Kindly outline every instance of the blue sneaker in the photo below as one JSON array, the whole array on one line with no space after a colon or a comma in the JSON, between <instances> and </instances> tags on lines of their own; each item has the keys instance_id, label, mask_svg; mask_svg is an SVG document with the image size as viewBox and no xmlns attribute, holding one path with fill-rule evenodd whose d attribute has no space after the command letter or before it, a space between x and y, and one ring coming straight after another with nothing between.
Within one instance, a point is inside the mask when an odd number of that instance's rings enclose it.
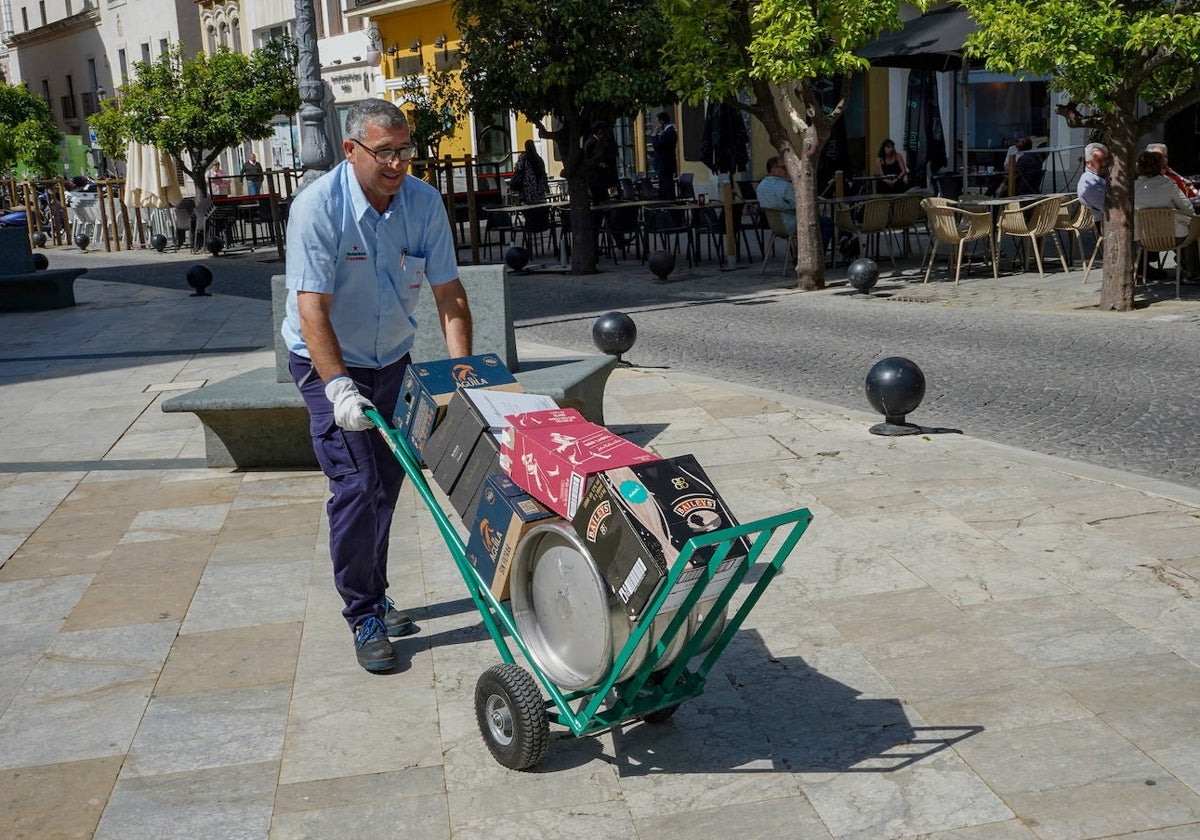
<instances>
[{"instance_id":1,"label":"blue sneaker","mask_svg":"<svg viewBox=\"0 0 1200 840\"><path fill-rule=\"evenodd\" d=\"M391 637L399 637L409 635L417 630L409 616L397 610L391 598L385 597L383 604L384 614L382 620L386 628L387 635Z\"/></svg>"},{"instance_id":2,"label":"blue sneaker","mask_svg":"<svg viewBox=\"0 0 1200 840\"><path fill-rule=\"evenodd\" d=\"M389 639L387 629L379 617L371 616L358 625L355 631L355 646L358 663L367 671L379 672L393 669L397 663L395 652Z\"/></svg>"}]
</instances>

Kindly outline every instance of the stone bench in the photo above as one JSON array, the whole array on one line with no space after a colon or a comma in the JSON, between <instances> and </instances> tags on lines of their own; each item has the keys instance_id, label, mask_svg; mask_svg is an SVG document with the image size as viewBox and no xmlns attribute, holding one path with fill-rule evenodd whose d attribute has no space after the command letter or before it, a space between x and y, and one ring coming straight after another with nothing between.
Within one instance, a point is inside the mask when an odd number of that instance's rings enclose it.
<instances>
[{"instance_id":1,"label":"stone bench","mask_svg":"<svg viewBox=\"0 0 1200 840\"><path fill-rule=\"evenodd\" d=\"M256 369L168 399L161 405L164 412L194 412L204 427L207 464L214 467L316 467L306 407L287 369L288 354L279 331L287 296L283 276L272 277L272 310L275 340L275 367ZM603 393L608 378L617 363L614 356L591 355L519 361L511 315L508 279L503 265L463 266L459 272L470 302L474 321L474 353L493 352L500 356L528 392L549 395L561 406L576 408L589 420L603 425ZM436 307L429 287L423 287L416 316L421 325L411 357L418 361L446 358L448 352L438 324Z\"/></svg>"},{"instance_id":2,"label":"stone bench","mask_svg":"<svg viewBox=\"0 0 1200 840\"><path fill-rule=\"evenodd\" d=\"M35 311L70 307L75 305L74 280L87 269L50 269L36 270L26 230L22 228L0 227L0 312Z\"/></svg>"}]
</instances>

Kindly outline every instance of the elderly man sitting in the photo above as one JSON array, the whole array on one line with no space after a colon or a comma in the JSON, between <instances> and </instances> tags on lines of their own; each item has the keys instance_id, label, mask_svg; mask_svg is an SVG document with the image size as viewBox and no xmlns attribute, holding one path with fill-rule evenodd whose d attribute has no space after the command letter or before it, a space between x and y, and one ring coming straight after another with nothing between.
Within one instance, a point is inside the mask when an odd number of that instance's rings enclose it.
<instances>
[{"instance_id":1,"label":"elderly man sitting","mask_svg":"<svg viewBox=\"0 0 1200 840\"><path fill-rule=\"evenodd\" d=\"M1107 174L1109 166L1109 155L1107 147L1102 144L1093 142L1088 144L1084 150L1085 170L1081 175L1077 185L1077 195L1081 204L1091 210L1097 226L1100 226L1104 216L1107 188Z\"/></svg>"},{"instance_id":2,"label":"elderly man sitting","mask_svg":"<svg viewBox=\"0 0 1200 840\"><path fill-rule=\"evenodd\" d=\"M789 234L795 234L797 228L795 204L795 192L782 157L774 156L768 159L766 166L767 174L758 185L756 189L756 195L760 208L778 210L781 214L784 225ZM832 238L834 230L833 218L819 215L818 220L821 228L822 248L827 249Z\"/></svg>"}]
</instances>

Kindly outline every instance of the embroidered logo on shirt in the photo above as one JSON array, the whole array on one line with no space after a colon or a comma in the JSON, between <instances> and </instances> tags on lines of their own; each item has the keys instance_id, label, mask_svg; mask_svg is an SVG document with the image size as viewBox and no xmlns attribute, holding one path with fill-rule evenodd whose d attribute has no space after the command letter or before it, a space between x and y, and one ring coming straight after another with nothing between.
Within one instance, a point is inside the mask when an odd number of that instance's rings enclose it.
<instances>
[{"instance_id":1,"label":"embroidered logo on shirt","mask_svg":"<svg viewBox=\"0 0 1200 840\"><path fill-rule=\"evenodd\" d=\"M348 261L367 261L367 255L363 252L359 250L359 245L353 245L351 250L345 253L345 259Z\"/></svg>"}]
</instances>

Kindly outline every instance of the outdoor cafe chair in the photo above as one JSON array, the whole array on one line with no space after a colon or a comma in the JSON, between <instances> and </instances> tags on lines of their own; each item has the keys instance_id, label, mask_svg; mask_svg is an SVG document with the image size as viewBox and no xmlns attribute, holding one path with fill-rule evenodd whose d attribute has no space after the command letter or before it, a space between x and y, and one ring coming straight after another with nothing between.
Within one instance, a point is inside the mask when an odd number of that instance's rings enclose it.
<instances>
[{"instance_id":1,"label":"outdoor cafe chair","mask_svg":"<svg viewBox=\"0 0 1200 840\"><path fill-rule=\"evenodd\" d=\"M1173 252L1175 257L1175 273L1176 299L1181 297L1182 251L1200 238L1200 217L1175 208L1144 208L1136 211L1135 221L1136 240L1140 253L1138 262L1140 276L1146 277L1150 252ZM1183 237L1176 237L1175 224L1177 216L1187 218L1189 222L1187 235Z\"/></svg>"},{"instance_id":2,"label":"outdoor cafe chair","mask_svg":"<svg viewBox=\"0 0 1200 840\"><path fill-rule=\"evenodd\" d=\"M888 198L876 198L860 203L856 209L862 208L860 220L855 219L854 214L849 206L839 206L835 213L835 227L839 232L867 238L867 247L865 252L869 257L872 252L877 260L879 256L879 237L887 229L893 200ZM895 257L890 238L888 244L889 257L895 269Z\"/></svg>"},{"instance_id":3,"label":"outdoor cafe chair","mask_svg":"<svg viewBox=\"0 0 1200 840\"><path fill-rule=\"evenodd\" d=\"M776 239L784 240L786 244L786 258L783 265L783 274L787 275L789 268L795 268L796 260L797 236L787 230L780 210L767 208L759 208L769 225L770 233L770 238L763 250L764 258L760 271L760 275L764 273L767 263L774 255L774 244Z\"/></svg>"},{"instance_id":4,"label":"outdoor cafe chair","mask_svg":"<svg viewBox=\"0 0 1200 840\"><path fill-rule=\"evenodd\" d=\"M665 250L671 243L673 252L679 254L679 237L687 237L686 246L686 254L689 267L692 266L692 248L691 227L687 219L685 211L678 210L647 208L645 216L645 229L648 251L652 242L656 239ZM673 239L673 244L668 241Z\"/></svg>"},{"instance_id":5,"label":"outdoor cafe chair","mask_svg":"<svg viewBox=\"0 0 1200 840\"><path fill-rule=\"evenodd\" d=\"M995 239L992 235L991 214L985 211L970 211L933 199L925 199L922 203L925 210L930 237L924 283L928 282L936 257L937 245L943 244L955 250L955 285L959 283L965 247L968 243L986 240L989 247L994 279L998 278L998 263Z\"/></svg>"},{"instance_id":6,"label":"outdoor cafe chair","mask_svg":"<svg viewBox=\"0 0 1200 840\"><path fill-rule=\"evenodd\" d=\"M502 257L506 246L506 240L514 239L515 227L511 212L504 210L487 210L485 234L482 246L490 257L492 247L499 247Z\"/></svg>"},{"instance_id":7,"label":"outdoor cafe chair","mask_svg":"<svg viewBox=\"0 0 1200 840\"><path fill-rule=\"evenodd\" d=\"M615 265L617 261L617 250L620 249L622 260L626 255L630 246L634 247L635 253L639 260L643 259L641 244L643 233L638 206L618 207L607 209L604 213L604 229L606 245L612 256Z\"/></svg>"},{"instance_id":8,"label":"outdoor cafe chair","mask_svg":"<svg viewBox=\"0 0 1200 840\"><path fill-rule=\"evenodd\" d=\"M521 221L515 225L514 230L522 235L522 245L532 253L540 253L545 245L548 237L551 253L556 247L556 238L553 218L549 207L539 207L523 211L521 215Z\"/></svg>"},{"instance_id":9,"label":"outdoor cafe chair","mask_svg":"<svg viewBox=\"0 0 1200 840\"><path fill-rule=\"evenodd\" d=\"M1056 235L1067 237L1067 247L1068 263L1073 259L1075 245L1078 244L1081 258L1084 262L1083 284L1086 284L1089 275L1103 239L1098 230L1092 252L1084 261L1085 253L1082 237L1083 233L1096 230L1093 211L1075 198L1064 202L1060 208L1055 227Z\"/></svg>"},{"instance_id":10,"label":"outdoor cafe chair","mask_svg":"<svg viewBox=\"0 0 1200 840\"><path fill-rule=\"evenodd\" d=\"M924 217L924 210L921 203L925 196L920 193L907 193L894 198L891 203L889 218L885 232L894 237L898 235L903 237L901 244L901 253L906 256L911 253L909 238L910 231L914 238L918 236L917 225Z\"/></svg>"},{"instance_id":11,"label":"outdoor cafe chair","mask_svg":"<svg viewBox=\"0 0 1200 840\"><path fill-rule=\"evenodd\" d=\"M999 244L1004 236L1011 236L1019 241L1027 239L1036 259L1040 278L1045 276L1041 252L1042 243L1047 236L1051 238L1057 250L1065 272L1069 272L1065 255L1054 231L1058 218L1058 213L1063 201L1063 195L1052 195L1023 206L1020 202L1014 201L1007 203L1001 212L997 225L997 239ZM1028 252L1025 252L1025 266L1028 267Z\"/></svg>"}]
</instances>

